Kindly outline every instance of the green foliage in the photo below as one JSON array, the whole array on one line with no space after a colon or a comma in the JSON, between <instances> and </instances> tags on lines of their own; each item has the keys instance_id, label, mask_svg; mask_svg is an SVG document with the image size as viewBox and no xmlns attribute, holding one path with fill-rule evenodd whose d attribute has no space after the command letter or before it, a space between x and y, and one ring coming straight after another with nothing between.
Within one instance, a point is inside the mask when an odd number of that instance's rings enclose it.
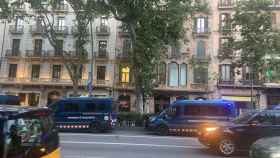
<instances>
[{"instance_id":1,"label":"green foliage","mask_svg":"<svg viewBox=\"0 0 280 158\"><path fill-rule=\"evenodd\" d=\"M109 11L114 15L116 19L124 23L128 28L132 42L132 50L129 56L130 60L130 65L132 65L133 75L135 79L136 95L143 95L144 99L150 95L154 86L154 81L156 77L155 71L156 67L160 62L160 58L162 55L162 48L167 44L174 45L178 45L178 41L184 37L184 24L194 9L191 0L125 0L108 0L106 1L102 1Z\"/></svg>"},{"instance_id":2,"label":"green foliage","mask_svg":"<svg viewBox=\"0 0 280 158\"><path fill-rule=\"evenodd\" d=\"M224 45L227 49L235 50L233 51L224 51L224 54L222 54L222 59L226 59L234 57L233 64L239 67L245 66L249 66L255 73L260 73L265 74L266 69L272 62L272 56L279 56L280 51L279 42L280 35L278 31L272 27L272 9L270 8L271 0L249 0L247 1L239 1L235 9L235 13L232 21L233 25L236 29L236 33L240 34L241 38L233 37ZM240 55L236 56L236 52L241 51ZM273 62L279 64L280 62L279 60Z\"/></svg>"},{"instance_id":3,"label":"green foliage","mask_svg":"<svg viewBox=\"0 0 280 158\"><path fill-rule=\"evenodd\" d=\"M135 126L143 126L145 122L145 120L146 122L151 115L152 117L152 114L144 114L133 112L121 112L119 113L118 114L117 119L119 123L128 122L134 122L135 124Z\"/></svg>"}]
</instances>

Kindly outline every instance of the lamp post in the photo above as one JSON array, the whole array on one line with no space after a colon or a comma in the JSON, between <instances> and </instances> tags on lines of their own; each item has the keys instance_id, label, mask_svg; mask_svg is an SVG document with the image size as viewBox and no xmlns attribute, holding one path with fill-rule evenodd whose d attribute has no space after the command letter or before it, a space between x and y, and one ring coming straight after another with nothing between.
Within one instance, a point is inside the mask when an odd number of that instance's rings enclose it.
<instances>
[{"instance_id":1,"label":"lamp post","mask_svg":"<svg viewBox=\"0 0 280 158\"><path fill-rule=\"evenodd\" d=\"M93 95L93 76L94 72L93 74L94 69L93 71L94 67L94 60L93 62L95 55L94 56L94 51L93 44L94 46L93 39L93 31L92 20L90 20L90 27L91 31L90 29L91 33L90 32L91 36L90 34L91 38L91 63L90 70L91 68L89 75L90 75L89 78L88 88L89 90L89 96L92 97Z\"/></svg>"},{"instance_id":2,"label":"lamp post","mask_svg":"<svg viewBox=\"0 0 280 158\"><path fill-rule=\"evenodd\" d=\"M5 38L6 34L7 20L4 20L4 29L2 43L1 47L0 62L0 71L1 69L2 63L4 50Z\"/></svg>"}]
</instances>

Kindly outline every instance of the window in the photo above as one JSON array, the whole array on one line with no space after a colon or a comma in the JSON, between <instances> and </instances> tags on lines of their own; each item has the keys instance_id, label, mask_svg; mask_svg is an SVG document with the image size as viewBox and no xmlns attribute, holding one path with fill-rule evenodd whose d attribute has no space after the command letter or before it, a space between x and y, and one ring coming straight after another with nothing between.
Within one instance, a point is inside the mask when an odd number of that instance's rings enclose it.
<instances>
[{"instance_id":1,"label":"window","mask_svg":"<svg viewBox=\"0 0 280 158\"><path fill-rule=\"evenodd\" d=\"M40 75L40 65L32 65L31 75L31 79L39 79Z\"/></svg>"},{"instance_id":2,"label":"window","mask_svg":"<svg viewBox=\"0 0 280 158\"><path fill-rule=\"evenodd\" d=\"M129 39L124 39L123 44L123 55L128 56L129 52L131 49L131 40Z\"/></svg>"},{"instance_id":3,"label":"window","mask_svg":"<svg viewBox=\"0 0 280 158\"><path fill-rule=\"evenodd\" d=\"M131 97L130 99L130 96L126 95L120 95L118 99L119 103L119 111L122 112L129 112L131 107L129 106L131 106L130 101Z\"/></svg>"},{"instance_id":4,"label":"window","mask_svg":"<svg viewBox=\"0 0 280 158\"><path fill-rule=\"evenodd\" d=\"M127 65L127 67L122 67L121 70L121 77L120 75L121 79L121 82L124 83L129 83L130 81L130 69Z\"/></svg>"},{"instance_id":5,"label":"window","mask_svg":"<svg viewBox=\"0 0 280 158\"><path fill-rule=\"evenodd\" d=\"M158 79L160 84L166 84L166 64L164 63L160 63L158 67Z\"/></svg>"},{"instance_id":6,"label":"window","mask_svg":"<svg viewBox=\"0 0 280 158\"><path fill-rule=\"evenodd\" d=\"M180 86L186 86L187 84L187 65L185 64L181 64L180 67Z\"/></svg>"},{"instance_id":7,"label":"window","mask_svg":"<svg viewBox=\"0 0 280 158\"><path fill-rule=\"evenodd\" d=\"M177 57L179 55L180 51L180 47L177 45L172 45L171 48L171 56L173 57Z\"/></svg>"},{"instance_id":8,"label":"window","mask_svg":"<svg viewBox=\"0 0 280 158\"><path fill-rule=\"evenodd\" d=\"M201 40L198 40L197 43L197 54L196 54L198 58L204 58L206 53L205 52L205 42Z\"/></svg>"},{"instance_id":9,"label":"window","mask_svg":"<svg viewBox=\"0 0 280 158\"><path fill-rule=\"evenodd\" d=\"M64 110L63 112L79 112L80 110L80 108L78 107L80 107L78 103L72 102L66 102L63 104Z\"/></svg>"},{"instance_id":10,"label":"window","mask_svg":"<svg viewBox=\"0 0 280 158\"><path fill-rule=\"evenodd\" d=\"M64 54L63 53L64 41L62 40L57 40L57 46L56 44L57 47L55 49L55 54L56 56L60 56Z\"/></svg>"},{"instance_id":11,"label":"window","mask_svg":"<svg viewBox=\"0 0 280 158\"><path fill-rule=\"evenodd\" d=\"M42 53L42 39L35 39L34 50L35 55L41 55Z\"/></svg>"},{"instance_id":12,"label":"window","mask_svg":"<svg viewBox=\"0 0 280 158\"><path fill-rule=\"evenodd\" d=\"M220 49L226 48L229 41L229 39L227 38L220 38L220 47L219 45Z\"/></svg>"},{"instance_id":13,"label":"window","mask_svg":"<svg viewBox=\"0 0 280 158\"><path fill-rule=\"evenodd\" d=\"M178 69L178 64L176 63L170 63L169 66L169 86L176 87L178 87L179 82L178 77L179 70Z\"/></svg>"},{"instance_id":14,"label":"window","mask_svg":"<svg viewBox=\"0 0 280 158\"><path fill-rule=\"evenodd\" d=\"M61 65L53 65L53 69L52 76L53 79L58 80L61 78Z\"/></svg>"},{"instance_id":15,"label":"window","mask_svg":"<svg viewBox=\"0 0 280 158\"><path fill-rule=\"evenodd\" d=\"M230 14L226 13L222 13L221 15L220 13L220 27L222 31L226 31L224 30L228 29L226 30L230 29L231 24L230 23Z\"/></svg>"},{"instance_id":16,"label":"window","mask_svg":"<svg viewBox=\"0 0 280 158\"><path fill-rule=\"evenodd\" d=\"M199 84L206 84L208 81L208 69L206 68L200 67L196 67L198 68L194 68L194 81L192 82Z\"/></svg>"},{"instance_id":17,"label":"window","mask_svg":"<svg viewBox=\"0 0 280 158\"><path fill-rule=\"evenodd\" d=\"M86 109L86 112L96 112L96 104L94 103L88 102L90 103L86 103L85 105Z\"/></svg>"},{"instance_id":18,"label":"window","mask_svg":"<svg viewBox=\"0 0 280 158\"><path fill-rule=\"evenodd\" d=\"M223 6L231 6L233 4L232 0L220 0L220 5Z\"/></svg>"},{"instance_id":19,"label":"window","mask_svg":"<svg viewBox=\"0 0 280 158\"><path fill-rule=\"evenodd\" d=\"M20 53L20 39L13 39L12 44L12 55L15 56L19 55Z\"/></svg>"},{"instance_id":20,"label":"window","mask_svg":"<svg viewBox=\"0 0 280 158\"><path fill-rule=\"evenodd\" d=\"M106 66L97 66L97 80L103 80L101 81L105 80L106 74Z\"/></svg>"},{"instance_id":21,"label":"window","mask_svg":"<svg viewBox=\"0 0 280 158\"><path fill-rule=\"evenodd\" d=\"M22 31L24 24L24 22L23 17L19 16L17 18L16 16L15 29L17 31Z\"/></svg>"},{"instance_id":22,"label":"window","mask_svg":"<svg viewBox=\"0 0 280 158\"><path fill-rule=\"evenodd\" d=\"M233 76L231 65L220 65L220 77L221 81L231 81L232 79L232 74Z\"/></svg>"},{"instance_id":23,"label":"window","mask_svg":"<svg viewBox=\"0 0 280 158\"><path fill-rule=\"evenodd\" d=\"M109 26L108 25L108 18L106 17L101 17L100 22L101 29L103 27Z\"/></svg>"},{"instance_id":24,"label":"window","mask_svg":"<svg viewBox=\"0 0 280 158\"><path fill-rule=\"evenodd\" d=\"M208 31L208 18L204 17L199 17L195 19L195 32L198 33L207 33Z\"/></svg>"},{"instance_id":25,"label":"window","mask_svg":"<svg viewBox=\"0 0 280 158\"><path fill-rule=\"evenodd\" d=\"M63 31L64 30L65 22L65 18L63 17L58 17L57 22L57 30L59 31Z\"/></svg>"},{"instance_id":26,"label":"window","mask_svg":"<svg viewBox=\"0 0 280 158\"><path fill-rule=\"evenodd\" d=\"M189 116L228 116L230 114L230 110L224 107L211 106L203 105L187 105L189 106L184 106L184 115Z\"/></svg>"},{"instance_id":27,"label":"window","mask_svg":"<svg viewBox=\"0 0 280 158\"><path fill-rule=\"evenodd\" d=\"M99 51L99 55L98 53L99 57L106 57L107 55L106 51L107 53L107 41L99 41L99 47L98 45Z\"/></svg>"},{"instance_id":28,"label":"window","mask_svg":"<svg viewBox=\"0 0 280 158\"><path fill-rule=\"evenodd\" d=\"M277 23L277 18L276 13L272 13L271 16L272 20L271 21L272 25L276 25Z\"/></svg>"},{"instance_id":29,"label":"window","mask_svg":"<svg viewBox=\"0 0 280 158\"><path fill-rule=\"evenodd\" d=\"M10 64L9 67L9 78L16 78L17 74L17 64Z\"/></svg>"}]
</instances>

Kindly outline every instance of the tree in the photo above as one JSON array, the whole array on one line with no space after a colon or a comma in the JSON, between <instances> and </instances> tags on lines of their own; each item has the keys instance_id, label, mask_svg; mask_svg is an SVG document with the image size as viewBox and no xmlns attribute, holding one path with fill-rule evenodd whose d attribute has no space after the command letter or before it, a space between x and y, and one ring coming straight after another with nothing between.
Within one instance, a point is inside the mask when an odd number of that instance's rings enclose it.
<instances>
[{"instance_id":1,"label":"tree","mask_svg":"<svg viewBox=\"0 0 280 158\"><path fill-rule=\"evenodd\" d=\"M232 64L236 67L242 67L247 66L250 70L250 79L253 88L254 81L264 80L266 72L269 67L273 66L273 67L280 64L280 59L276 60L275 56L279 57L280 53L279 40L280 35L278 31L272 24L272 10L271 6L272 2L271 0L249 0L247 1L238 1L236 6L234 10L235 12L232 21L235 31L233 35L229 40L224 46L226 49L223 50L233 50L231 51L225 51L220 54L222 60L227 59L232 59Z\"/></svg>"},{"instance_id":2,"label":"tree","mask_svg":"<svg viewBox=\"0 0 280 158\"><path fill-rule=\"evenodd\" d=\"M84 64L88 62L88 53L84 46L88 43L89 32L88 27L89 23L100 13L102 13L101 7L97 7L93 1L77 0L68 0L69 5L70 5L74 12L76 22L74 27L76 28L74 34L75 40L76 40L75 44L76 50L73 52L69 52L63 51L61 55L64 64L70 77L73 84L73 95L78 97L78 90L81 78L82 69ZM42 27L44 31L44 36L46 36L49 42L55 50L59 50L61 46L60 39L63 39L65 34L63 31L64 28L58 28L56 25L56 16L55 12L62 7L64 7L60 5L64 5L62 0L15 0L11 3L8 1L1 1L0 6L2 15L7 17L12 16L15 12L12 6L18 5L22 5L29 6L28 9L17 14L33 19L37 19L40 18Z\"/></svg>"},{"instance_id":3,"label":"tree","mask_svg":"<svg viewBox=\"0 0 280 158\"><path fill-rule=\"evenodd\" d=\"M136 106L140 112L145 112L145 102L147 97L151 95L153 87L155 86L154 81L156 77L155 69L159 63L163 53L162 49L168 44L173 45L178 45L178 41L184 37L184 24L193 11L194 6L191 0L120 0L99 0L110 12L118 20L122 22L129 32L132 45L129 55L129 59L135 84L136 102Z\"/></svg>"}]
</instances>

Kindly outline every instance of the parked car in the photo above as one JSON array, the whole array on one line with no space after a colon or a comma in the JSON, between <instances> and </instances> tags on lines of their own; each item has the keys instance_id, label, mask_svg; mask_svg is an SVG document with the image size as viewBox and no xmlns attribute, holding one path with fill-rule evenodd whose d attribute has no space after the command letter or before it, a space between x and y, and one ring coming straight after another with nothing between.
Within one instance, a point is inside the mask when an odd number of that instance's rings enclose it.
<instances>
[{"instance_id":1,"label":"parked car","mask_svg":"<svg viewBox=\"0 0 280 158\"><path fill-rule=\"evenodd\" d=\"M236 151L241 150L249 150L250 146L257 140L265 137L280 136L280 111L274 110L264 110L266 111L253 112L247 113L242 116L231 122L225 123L206 124L201 127L198 133L198 137L200 142L205 145L217 151L225 156L229 156L233 155Z\"/></svg>"},{"instance_id":2,"label":"parked car","mask_svg":"<svg viewBox=\"0 0 280 158\"><path fill-rule=\"evenodd\" d=\"M280 105L274 105L272 108L272 110L280 110Z\"/></svg>"},{"instance_id":3,"label":"parked car","mask_svg":"<svg viewBox=\"0 0 280 158\"><path fill-rule=\"evenodd\" d=\"M250 149L250 158L280 158L280 137L272 137L268 138L264 138L260 139L253 144Z\"/></svg>"},{"instance_id":4,"label":"parked car","mask_svg":"<svg viewBox=\"0 0 280 158\"><path fill-rule=\"evenodd\" d=\"M146 126L147 130L153 131L160 135L176 134L180 133L181 134L195 134L199 126L204 123L211 121L228 121L234 119L238 115L238 111L236 108L235 103L231 101L221 100L179 100L170 105L169 108L165 109L163 112L156 116L152 117L147 121Z\"/></svg>"},{"instance_id":5,"label":"parked car","mask_svg":"<svg viewBox=\"0 0 280 158\"><path fill-rule=\"evenodd\" d=\"M76 98L68 98L62 99L55 103L49 106L54 111L55 115L56 124L59 129L64 131L67 130L85 130L95 132L101 132L111 130L114 128L116 121L116 115L113 110L115 105L112 98L104 98L82 97L78 97Z\"/></svg>"}]
</instances>

